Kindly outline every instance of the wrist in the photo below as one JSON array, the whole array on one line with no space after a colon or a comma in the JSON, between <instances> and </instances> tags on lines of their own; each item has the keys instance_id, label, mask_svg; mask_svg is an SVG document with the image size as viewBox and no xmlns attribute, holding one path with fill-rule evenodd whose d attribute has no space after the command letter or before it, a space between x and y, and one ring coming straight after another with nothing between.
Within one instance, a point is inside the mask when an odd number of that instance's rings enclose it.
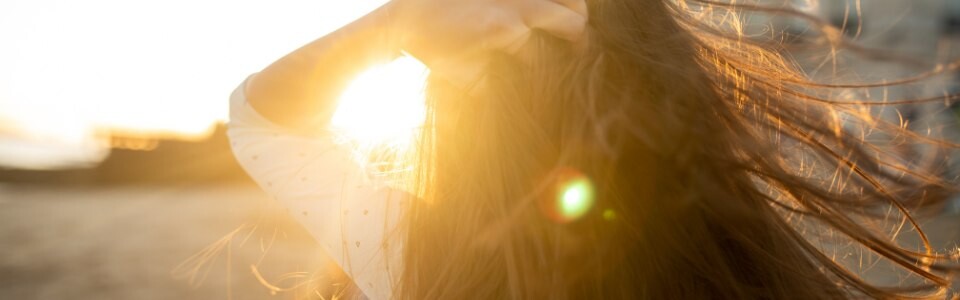
<instances>
[{"instance_id":1,"label":"wrist","mask_svg":"<svg viewBox=\"0 0 960 300\"><path fill-rule=\"evenodd\" d=\"M390 53L391 59L401 56L406 35L400 17L397 1L389 1L364 18L371 18L376 28L380 46L385 52Z\"/></svg>"}]
</instances>

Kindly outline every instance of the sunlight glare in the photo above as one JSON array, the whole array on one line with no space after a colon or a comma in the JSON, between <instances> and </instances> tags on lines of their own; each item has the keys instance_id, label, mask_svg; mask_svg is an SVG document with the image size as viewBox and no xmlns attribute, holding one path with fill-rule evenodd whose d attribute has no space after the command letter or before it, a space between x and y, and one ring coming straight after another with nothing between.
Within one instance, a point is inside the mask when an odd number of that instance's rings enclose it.
<instances>
[{"instance_id":1,"label":"sunlight glare","mask_svg":"<svg viewBox=\"0 0 960 300\"><path fill-rule=\"evenodd\" d=\"M341 97L339 105L332 122L334 128L359 145L368 146L376 145L403 148L407 147L417 130L424 123L425 113L423 87L428 73L427 68L421 63L412 57L402 57L388 64L371 69L360 75L347 89Z\"/></svg>"},{"instance_id":2,"label":"sunlight glare","mask_svg":"<svg viewBox=\"0 0 960 300\"><path fill-rule=\"evenodd\" d=\"M0 167L43 169L93 166L108 155L111 137L157 140L167 139L197 141L209 138L219 124L227 120L229 94L243 79L291 51L356 19L382 5L386 0L324 1L295 0L277 2L244 0L236 1L200 1L176 0L157 2L111 0L72 1L60 0L0 0L0 35L6 47L0 47L0 135ZM340 117L347 127L356 128L355 117ZM415 80L400 75L392 81ZM400 101L407 98L391 95L390 100ZM374 84L374 90L389 90ZM394 106L380 110L395 111ZM131 145L124 143L120 147L126 149Z\"/></svg>"}]
</instances>

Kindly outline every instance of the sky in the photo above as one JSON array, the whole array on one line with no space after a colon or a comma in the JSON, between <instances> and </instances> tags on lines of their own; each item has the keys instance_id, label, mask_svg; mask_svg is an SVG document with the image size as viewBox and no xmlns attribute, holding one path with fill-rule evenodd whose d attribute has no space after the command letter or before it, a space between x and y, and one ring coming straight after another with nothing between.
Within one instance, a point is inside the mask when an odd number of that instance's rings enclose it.
<instances>
[{"instance_id":1,"label":"sky","mask_svg":"<svg viewBox=\"0 0 960 300\"><path fill-rule=\"evenodd\" d=\"M227 96L243 79L285 54L363 15L386 1L382 0L185 1L99 0L77 1L55 0L3 0L0 4L0 81L0 166L39 169L91 166L109 154L103 138L112 134L156 138L200 139L206 137L216 123L227 120ZM395 78L405 78L406 85L395 85L385 89L410 101L418 100L416 83L426 71L418 62L408 60L365 76L367 84L372 85ZM389 93L356 92L365 89L355 85L350 94L369 102ZM339 117L339 123L362 127L361 113L343 112L355 118ZM416 121L415 113L398 120L408 124ZM356 110L363 106L343 105Z\"/></svg>"}]
</instances>

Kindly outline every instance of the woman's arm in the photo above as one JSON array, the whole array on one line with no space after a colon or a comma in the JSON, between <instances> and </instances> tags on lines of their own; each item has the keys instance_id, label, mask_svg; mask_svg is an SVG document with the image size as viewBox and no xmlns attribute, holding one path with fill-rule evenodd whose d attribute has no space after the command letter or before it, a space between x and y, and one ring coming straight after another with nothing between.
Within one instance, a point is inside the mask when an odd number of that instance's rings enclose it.
<instances>
[{"instance_id":1,"label":"woman's arm","mask_svg":"<svg viewBox=\"0 0 960 300\"><path fill-rule=\"evenodd\" d=\"M461 79L467 67L464 63L484 51L502 51L511 45L522 44L534 27L574 40L585 19L573 9L565 9L564 5L575 7L583 0L562 0L569 4L559 5L553 0L394 0L383 7L327 36L310 43L282 58L246 81L231 96L231 112L228 130L232 148L240 164L269 195L280 203L308 229L321 245L371 299L389 299L393 280L390 271L401 269L401 235L392 234L400 220L404 201L414 196L394 190L370 177L365 170L354 162L351 151L321 135L300 135L320 128L327 123L344 88L357 74L372 65L394 59L401 48L421 60L435 73L452 80Z\"/></svg>"},{"instance_id":2,"label":"woman's arm","mask_svg":"<svg viewBox=\"0 0 960 300\"><path fill-rule=\"evenodd\" d=\"M387 4L356 21L326 36L316 40L292 52L273 63L248 81L246 89L247 100L254 109L272 122L288 128L302 131L312 128L318 128L328 122L334 113L338 97L354 77L364 70L375 64L388 62L398 56L399 49L390 32L388 9L390 4Z\"/></svg>"},{"instance_id":3,"label":"woman's arm","mask_svg":"<svg viewBox=\"0 0 960 300\"><path fill-rule=\"evenodd\" d=\"M387 62L397 57L401 48L421 60L436 73L457 84L467 84L476 77L484 64L481 60L490 51L514 52L528 40L534 28L571 41L577 41L583 32L587 20L584 0L393 0L369 14L329 35L314 41L281 58L249 80L246 90L247 99L253 108L272 122L299 131L306 131L324 126L332 117L340 94L357 74L375 64Z\"/></svg>"}]
</instances>

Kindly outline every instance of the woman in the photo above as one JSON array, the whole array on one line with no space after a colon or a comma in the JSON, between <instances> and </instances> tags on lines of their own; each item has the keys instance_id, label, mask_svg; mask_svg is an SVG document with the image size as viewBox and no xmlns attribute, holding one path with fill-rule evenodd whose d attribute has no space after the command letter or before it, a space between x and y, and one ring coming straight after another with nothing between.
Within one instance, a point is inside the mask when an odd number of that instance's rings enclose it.
<instances>
[{"instance_id":1,"label":"woman","mask_svg":"<svg viewBox=\"0 0 960 300\"><path fill-rule=\"evenodd\" d=\"M230 135L237 158L262 187L292 211L368 297L375 299L626 298L756 298L943 297L950 287L946 276L957 269L956 260L933 249L911 250L870 226L870 221L898 219L916 226L907 210L946 198L949 184L872 142L868 132L888 132L906 142L945 145L872 118L857 106L823 97L821 91L848 86L811 83L776 52L778 45L747 40L738 30L734 11L751 10L796 14L788 10L697 0L394 0L368 15L289 54L248 79L232 96ZM363 69L396 58L403 51L419 59L433 70L428 87L428 117L420 139L410 194L389 187L352 160L350 149L335 143L326 129L341 91ZM833 260L814 240L821 233L846 237L924 280L917 285L884 287L871 285ZM825 35L836 43L835 29L825 28Z\"/></svg>"}]
</instances>

